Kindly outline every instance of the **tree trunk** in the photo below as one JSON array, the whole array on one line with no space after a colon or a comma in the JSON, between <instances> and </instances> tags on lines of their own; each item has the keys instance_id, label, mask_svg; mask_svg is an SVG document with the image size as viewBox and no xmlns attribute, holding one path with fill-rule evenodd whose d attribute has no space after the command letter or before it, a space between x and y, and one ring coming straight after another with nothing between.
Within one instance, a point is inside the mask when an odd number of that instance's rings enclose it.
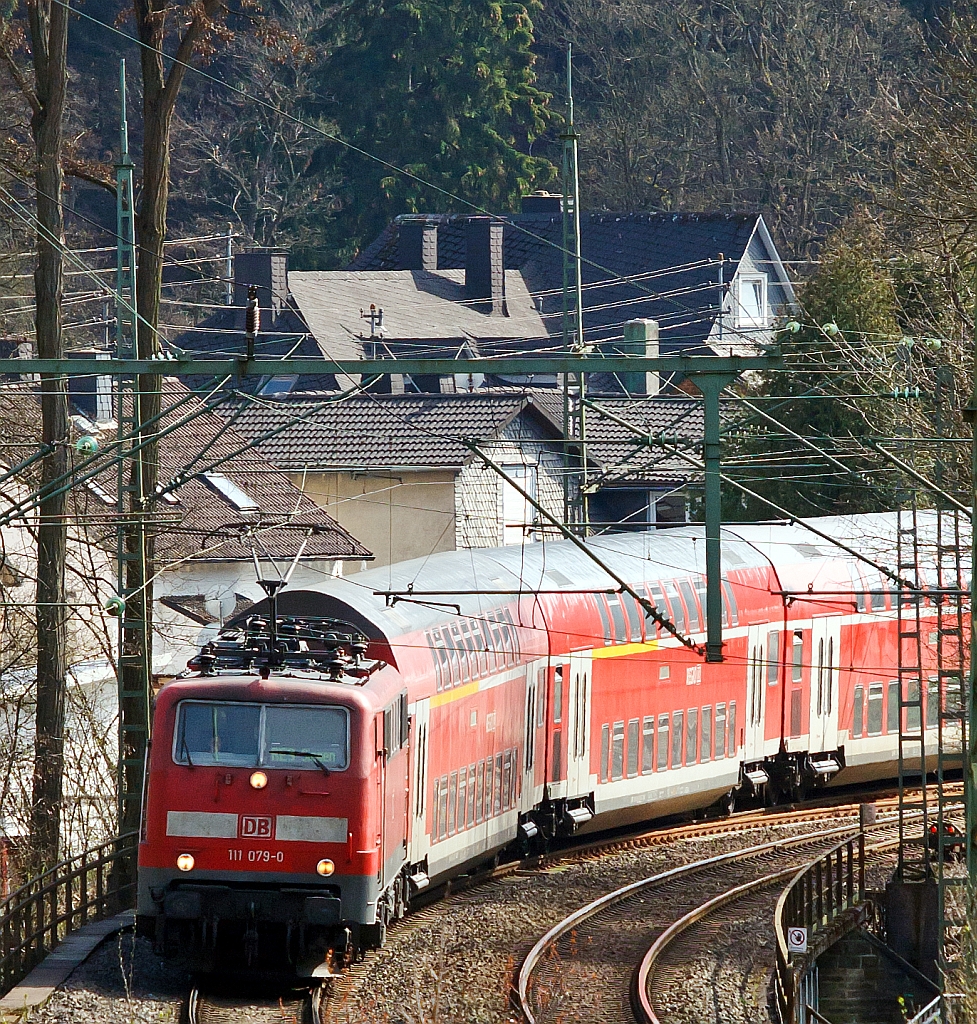
<instances>
[{"instance_id":1,"label":"tree trunk","mask_svg":"<svg viewBox=\"0 0 977 1024\"><path fill-rule=\"evenodd\" d=\"M47 867L59 859L64 743L67 625L65 582L67 489L54 482L68 471L68 417L64 377L43 374L41 384L42 442L49 450L42 460L37 549L38 557L36 598L37 646L35 753L31 821L34 854ZM67 82L66 52L68 12L62 4L33 0L28 6L37 106L31 124L35 150L38 229L35 279L37 351L40 358L63 358L61 314L64 236L61 163Z\"/></svg>"}]
</instances>

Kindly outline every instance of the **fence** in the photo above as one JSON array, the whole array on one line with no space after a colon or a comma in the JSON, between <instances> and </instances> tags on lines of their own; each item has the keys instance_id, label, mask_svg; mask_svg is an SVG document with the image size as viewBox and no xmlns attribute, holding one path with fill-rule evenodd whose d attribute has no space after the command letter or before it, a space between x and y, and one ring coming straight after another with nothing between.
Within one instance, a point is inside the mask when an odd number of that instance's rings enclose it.
<instances>
[{"instance_id":1,"label":"fence","mask_svg":"<svg viewBox=\"0 0 977 1024\"><path fill-rule=\"evenodd\" d=\"M0 903L0 994L4 994L26 976L69 933L87 924L118 913L134 905L135 889L135 871L129 870L124 881L120 869L133 863L138 833L130 832L115 838L93 849L66 860L28 882Z\"/></svg>"},{"instance_id":2,"label":"fence","mask_svg":"<svg viewBox=\"0 0 977 1024\"><path fill-rule=\"evenodd\" d=\"M865 840L864 832L836 847L798 873L778 901L775 919L777 949L776 992L782 1021L786 1024L799 1024L803 1007L799 987L807 966L822 946L834 940L845 926L863 923L874 909L865 900ZM799 964L792 963L787 940L788 930L795 927L806 928L808 950L805 961Z\"/></svg>"}]
</instances>

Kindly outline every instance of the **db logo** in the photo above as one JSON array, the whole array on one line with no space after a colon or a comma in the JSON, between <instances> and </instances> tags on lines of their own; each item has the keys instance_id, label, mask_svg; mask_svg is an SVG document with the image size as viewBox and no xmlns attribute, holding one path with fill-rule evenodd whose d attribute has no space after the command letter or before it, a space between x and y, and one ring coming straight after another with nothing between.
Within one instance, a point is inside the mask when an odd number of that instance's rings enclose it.
<instances>
[{"instance_id":1,"label":"db logo","mask_svg":"<svg viewBox=\"0 0 977 1024\"><path fill-rule=\"evenodd\" d=\"M272 817L262 816L249 816L241 815L239 825L240 837L254 839L272 839Z\"/></svg>"}]
</instances>

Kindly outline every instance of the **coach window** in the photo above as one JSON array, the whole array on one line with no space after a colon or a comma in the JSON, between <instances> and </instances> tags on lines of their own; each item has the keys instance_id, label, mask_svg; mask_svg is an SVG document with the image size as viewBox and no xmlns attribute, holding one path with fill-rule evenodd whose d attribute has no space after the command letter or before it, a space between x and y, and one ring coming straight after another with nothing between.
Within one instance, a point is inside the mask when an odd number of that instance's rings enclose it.
<instances>
[{"instance_id":1,"label":"coach window","mask_svg":"<svg viewBox=\"0 0 977 1024\"><path fill-rule=\"evenodd\" d=\"M599 767L599 781L602 783L608 782L610 776L609 769L610 743L610 726L606 723L602 725L601 734L601 751Z\"/></svg>"},{"instance_id":2,"label":"coach window","mask_svg":"<svg viewBox=\"0 0 977 1024\"><path fill-rule=\"evenodd\" d=\"M724 599L723 609L724 611L724 624L734 626L738 625L738 610L734 591L729 581L725 577L722 580L722 588Z\"/></svg>"},{"instance_id":3,"label":"coach window","mask_svg":"<svg viewBox=\"0 0 977 1024\"><path fill-rule=\"evenodd\" d=\"M508 609L504 609L502 614L508 626L503 629L508 642L511 661L514 663L519 660L519 650L516 630L515 625L510 612Z\"/></svg>"},{"instance_id":4,"label":"coach window","mask_svg":"<svg viewBox=\"0 0 977 1024\"><path fill-rule=\"evenodd\" d=\"M728 715L727 734L728 738L727 743L727 756L732 757L736 755L737 746L736 739L736 701L729 702Z\"/></svg>"},{"instance_id":5,"label":"coach window","mask_svg":"<svg viewBox=\"0 0 977 1024\"><path fill-rule=\"evenodd\" d=\"M725 703L720 703L716 705L715 718L715 758L720 759L726 757L725 746L726 716L726 707Z\"/></svg>"},{"instance_id":6,"label":"coach window","mask_svg":"<svg viewBox=\"0 0 977 1024\"><path fill-rule=\"evenodd\" d=\"M672 735L671 768L677 768L682 766L682 744L684 732L684 713L680 710L673 712L672 723Z\"/></svg>"},{"instance_id":7,"label":"coach window","mask_svg":"<svg viewBox=\"0 0 977 1024\"><path fill-rule=\"evenodd\" d=\"M682 580L677 583L684 600L687 611L687 618L688 632L695 633L699 631L700 627L699 611L695 595L690 582L686 580Z\"/></svg>"},{"instance_id":8,"label":"coach window","mask_svg":"<svg viewBox=\"0 0 977 1024\"><path fill-rule=\"evenodd\" d=\"M624 721L614 722L612 736L611 781L619 780L623 777L624 767L624 748L625 734Z\"/></svg>"},{"instance_id":9,"label":"coach window","mask_svg":"<svg viewBox=\"0 0 977 1024\"><path fill-rule=\"evenodd\" d=\"M621 602L620 595L616 594L611 594L606 597L609 606L611 617L613 639L615 643L622 643L627 642L628 636L628 629Z\"/></svg>"},{"instance_id":10,"label":"coach window","mask_svg":"<svg viewBox=\"0 0 977 1024\"><path fill-rule=\"evenodd\" d=\"M601 622L604 644L609 644L612 638L612 634L610 618L604 598L602 594L593 595L600 618ZM594 637L594 646L598 646L599 637Z\"/></svg>"},{"instance_id":11,"label":"coach window","mask_svg":"<svg viewBox=\"0 0 977 1024\"><path fill-rule=\"evenodd\" d=\"M906 716L906 720L907 730L911 732L918 732L921 728L921 723L922 717L921 713L920 700L921 692L919 679L909 679L908 686Z\"/></svg>"},{"instance_id":12,"label":"coach window","mask_svg":"<svg viewBox=\"0 0 977 1024\"><path fill-rule=\"evenodd\" d=\"M512 755L510 750L504 751L502 767L502 781L503 809L508 809L510 802L512 783Z\"/></svg>"},{"instance_id":13,"label":"coach window","mask_svg":"<svg viewBox=\"0 0 977 1024\"><path fill-rule=\"evenodd\" d=\"M650 583L646 585L651 601L661 615L668 620L674 622L674 618L670 606L662 588L659 583ZM655 624L655 633L651 635L657 635L658 629L657 624Z\"/></svg>"},{"instance_id":14,"label":"coach window","mask_svg":"<svg viewBox=\"0 0 977 1024\"><path fill-rule=\"evenodd\" d=\"M475 800L474 819L476 823L481 823L483 816L483 798L484 770L485 762L482 760L477 763L477 774L475 790Z\"/></svg>"},{"instance_id":15,"label":"coach window","mask_svg":"<svg viewBox=\"0 0 977 1024\"><path fill-rule=\"evenodd\" d=\"M651 774L654 768L654 744L656 723L654 716L648 716L643 719L641 773L645 775Z\"/></svg>"},{"instance_id":16,"label":"coach window","mask_svg":"<svg viewBox=\"0 0 977 1024\"><path fill-rule=\"evenodd\" d=\"M668 769L669 743L669 715L665 713L659 716L658 723L658 745L657 768L660 771Z\"/></svg>"},{"instance_id":17,"label":"coach window","mask_svg":"<svg viewBox=\"0 0 977 1024\"><path fill-rule=\"evenodd\" d=\"M553 696L553 720L554 724L559 724L562 720L563 694L563 677L564 671L562 666L558 666L554 673Z\"/></svg>"},{"instance_id":18,"label":"coach window","mask_svg":"<svg viewBox=\"0 0 977 1024\"><path fill-rule=\"evenodd\" d=\"M476 764L470 764L468 771L468 799L466 821L468 827L475 825L476 782Z\"/></svg>"},{"instance_id":19,"label":"coach window","mask_svg":"<svg viewBox=\"0 0 977 1024\"><path fill-rule=\"evenodd\" d=\"M443 634L447 650L449 661L449 667L446 679L444 684L446 689L457 684L460 677L460 664L461 654L459 650L459 644L453 629L446 629Z\"/></svg>"},{"instance_id":20,"label":"coach window","mask_svg":"<svg viewBox=\"0 0 977 1024\"><path fill-rule=\"evenodd\" d=\"M484 815L486 819L492 818L492 794L494 782L494 758L488 757L485 762L484 795Z\"/></svg>"},{"instance_id":21,"label":"coach window","mask_svg":"<svg viewBox=\"0 0 977 1024\"><path fill-rule=\"evenodd\" d=\"M462 768L459 772L458 786L457 821L457 830L460 831L464 830L466 826L465 818L467 805L467 768Z\"/></svg>"},{"instance_id":22,"label":"coach window","mask_svg":"<svg viewBox=\"0 0 977 1024\"><path fill-rule=\"evenodd\" d=\"M926 724L927 728L935 728L938 723L940 700L938 677L930 677L927 684L926 703Z\"/></svg>"},{"instance_id":23,"label":"coach window","mask_svg":"<svg viewBox=\"0 0 977 1024\"><path fill-rule=\"evenodd\" d=\"M497 816L501 813L502 807L502 767L503 755L501 752L496 755L495 760L493 783L493 814Z\"/></svg>"},{"instance_id":24,"label":"coach window","mask_svg":"<svg viewBox=\"0 0 977 1024\"><path fill-rule=\"evenodd\" d=\"M454 834L456 827L456 808L457 802L458 780L457 772L450 773L448 792L447 827L448 836Z\"/></svg>"},{"instance_id":25,"label":"coach window","mask_svg":"<svg viewBox=\"0 0 977 1024\"><path fill-rule=\"evenodd\" d=\"M440 779L436 778L433 783L433 794L432 803L434 818L432 830L432 840L437 841L440 837L440 803L439 799L440 795Z\"/></svg>"},{"instance_id":26,"label":"coach window","mask_svg":"<svg viewBox=\"0 0 977 1024\"><path fill-rule=\"evenodd\" d=\"M886 731L891 734L896 734L899 730L900 716L900 685L897 679L888 683L886 726Z\"/></svg>"},{"instance_id":27,"label":"coach window","mask_svg":"<svg viewBox=\"0 0 977 1024\"><path fill-rule=\"evenodd\" d=\"M883 710L883 686L882 682L870 683L868 700L867 731L870 736L882 734Z\"/></svg>"},{"instance_id":28,"label":"coach window","mask_svg":"<svg viewBox=\"0 0 977 1024\"><path fill-rule=\"evenodd\" d=\"M443 839L447 834L448 785L448 776L442 776L440 783L438 794L438 809L439 823L438 838Z\"/></svg>"},{"instance_id":29,"label":"coach window","mask_svg":"<svg viewBox=\"0 0 977 1024\"><path fill-rule=\"evenodd\" d=\"M864 728L864 686L858 685L854 689L852 734L855 738L863 736Z\"/></svg>"},{"instance_id":30,"label":"coach window","mask_svg":"<svg viewBox=\"0 0 977 1024\"><path fill-rule=\"evenodd\" d=\"M804 646L803 631L799 630L793 631L792 656L792 682L802 682L803 670Z\"/></svg>"},{"instance_id":31,"label":"coach window","mask_svg":"<svg viewBox=\"0 0 977 1024\"><path fill-rule=\"evenodd\" d=\"M881 576L877 574L873 574L871 581L872 591L870 598L870 606L872 611L883 611L886 607L886 601L884 585Z\"/></svg>"},{"instance_id":32,"label":"coach window","mask_svg":"<svg viewBox=\"0 0 977 1024\"><path fill-rule=\"evenodd\" d=\"M707 599L705 578L701 576L693 577L692 585L694 587L696 599L700 610L700 620L704 631L707 627L707 610L708 606ZM722 625L726 625L725 620ZM725 611L722 615L725 616Z\"/></svg>"},{"instance_id":33,"label":"coach window","mask_svg":"<svg viewBox=\"0 0 977 1024\"><path fill-rule=\"evenodd\" d=\"M537 690L537 710L536 723L537 729L544 727L546 721L545 717L546 713L546 669L540 669L538 673Z\"/></svg>"},{"instance_id":34,"label":"coach window","mask_svg":"<svg viewBox=\"0 0 977 1024\"><path fill-rule=\"evenodd\" d=\"M701 762L709 762L712 758L712 731L713 723L711 706L702 708L700 759Z\"/></svg>"},{"instance_id":35,"label":"coach window","mask_svg":"<svg viewBox=\"0 0 977 1024\"><path fill-rule=\"evenodd\" d=\"M672 621L679 632L683 634L687 632L685 610L678 591L674 583L670 581L666 581L663 585L672 613Z\"/></svg>"},{"instance_id":36,"label":"coach window","mask_svg":"<svg viewBox=\"0 0 977 1024\"><path fill-rule=\"evenodd\" d=\"M628 724L627 751L627 774L628 778L635 778L639 773L639 755L640 733L640 723L639 719L631 719Z\"/></svg>"},{"instance_id":37,"label":"coach window","mask_svg":"<svg viewBox=\"0 0 977 1024\"><path fill-rule=\"evenodd\" d=\"M644 611L630 592L622 592L621 599L625 607L630 627L630 642L639 644L643 638L642 624L644 620Z\"/></svg>"},{"instance_id":38,"label":"coach window","mask_svg":"<svg viewBox=\"0 0 977 1024\"><path fill-rule=\"evenodd\" d=\"M463 673L466 678L475 678L478 674L478 666L474 651L474 644L468 621L463 620L459 626L461 641L460 649L463 666Z\"/></svg>"},{"instance_id":39,"label":"coach window","mask_svg":"<svg viewBox=\"0 0 977 1024\"><path fill-rule=\"evenodd\" d=\"M698 722L699 712L697 708L693 708L688 711L686 727L686 764L695 764L697 753L698 729Z\"/></svg>"},{"instance_id":40,"label":"coach window","mask_svg":"<svg viewBox=\"0 0 977 1024\"><path fill-rule=\"evenodd\" d=\"M768 685L773 686L777 685L779 681L780 651L780 631L774 630L767 633L767 681Z\"/></svg>"},{"instance_id":41,"label":"coach window","mask_svg":"<svg viewBox=\"0 0 977 1024\"><path fill-rule=\"evenodd\" d=\"M493 614L489 619L489 627L492 639L492 648L494 656L495 668L499 669L504 665L505 657L501 626Z\"/></svg>"}]
</instances>

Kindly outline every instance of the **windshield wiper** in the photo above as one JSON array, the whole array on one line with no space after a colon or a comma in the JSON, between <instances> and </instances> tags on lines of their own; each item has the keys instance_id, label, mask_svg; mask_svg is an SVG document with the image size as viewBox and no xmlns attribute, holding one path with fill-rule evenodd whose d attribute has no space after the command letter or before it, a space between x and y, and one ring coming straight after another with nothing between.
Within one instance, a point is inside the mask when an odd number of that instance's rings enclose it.
<instances>
[{"instance_id":1,"label":"windshield wiper","mask_svg":"<svg viewBox=\"0 0 977 1024\"><path fill-rule=\"evenodd\" d=\"M305 757L313 761L322 771L327 777L331 774L330 770L323 762L318 754L310 751L296 750L274 748L267 752L271 755L278 754L295 757Z\"/></svg>"},{"instance_id":2,"label":"windshield wiper","mask_svg":"<svg viewBox=\"0 0 977 1024\"><path fill-rule=\"evenodd\" d=\"M191 757L185 733L181 738L181 753L185 755L189 767L194 767Z\"/></svg>"}]
</instances>

